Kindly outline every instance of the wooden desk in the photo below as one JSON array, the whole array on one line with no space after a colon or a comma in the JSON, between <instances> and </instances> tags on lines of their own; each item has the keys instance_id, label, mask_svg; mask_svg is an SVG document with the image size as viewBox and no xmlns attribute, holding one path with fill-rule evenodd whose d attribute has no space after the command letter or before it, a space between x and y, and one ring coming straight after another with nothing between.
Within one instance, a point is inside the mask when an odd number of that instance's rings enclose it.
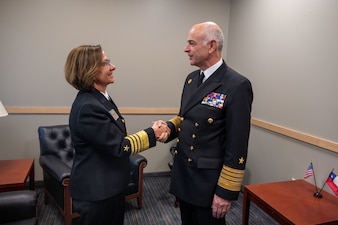
<instances>
[{"instance_id":1,"label":"wooden desk","mask_svg":"<svg viewBox=\"0 0 338 225\"><path fill-rule=\"evenodd\" d=\"M303 180L298 180L294 181L289 181L250 185L244 186L243 203L243 218L242 225L248 225L249 215L250 201L254 202L260 208L281 224L312 225L316 224L337 225L338 223L338 198L324 191L321 192L324 198L317 198L312 195L315 193L315 186Z\"/></svg>"},{"instance_id":2,"label":"wooden desk","mask_svg":"<svg viewBox=\"0 0 338 225\"><path fill-rule=\"evenodd\" d=\"M34 178L34 159L29 158L29 159L6 160L0 160L0 192L19 190L22 190L26 188L26 184L28 177L29 179L29 187L32 191L33 190L35 189Z\"/></svg>"}]
</instances>

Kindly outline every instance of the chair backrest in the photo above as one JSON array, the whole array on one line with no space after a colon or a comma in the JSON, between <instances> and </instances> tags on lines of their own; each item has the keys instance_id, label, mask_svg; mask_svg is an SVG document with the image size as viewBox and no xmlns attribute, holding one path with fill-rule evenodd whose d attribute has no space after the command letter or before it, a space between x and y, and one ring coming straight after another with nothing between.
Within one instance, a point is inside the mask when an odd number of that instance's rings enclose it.
<instances>
[{"instance_id":1,"label":"chair backrest","mask_svg":"<svg viewBox=\"0 0 338 225\"><path fill-rule=\"evenodd\" d=\"M70 129L68 125L56 125L52 126L41 126L38 128L38 132L40 144L40 155L53 155L57 157L70 167L72 167L75 150L74 149L71 142L71 138Z\"/></svg>"}]
</instances>

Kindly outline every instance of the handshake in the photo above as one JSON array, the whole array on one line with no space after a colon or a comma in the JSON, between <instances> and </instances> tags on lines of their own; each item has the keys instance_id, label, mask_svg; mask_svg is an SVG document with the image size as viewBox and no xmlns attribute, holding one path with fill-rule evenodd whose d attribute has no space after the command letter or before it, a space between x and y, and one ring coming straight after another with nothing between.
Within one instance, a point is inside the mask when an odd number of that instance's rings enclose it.
<instances>
[{"instance_id":1,"label":"handshake","mask_svg":"<svg viewBox=\"0 0 338 225\"><path fill-rule=\"evenodd\" d=\"M167 140L170 135L170 128L168 127L166 122L162 120L158 120L153 123L152 127L154 131L156 138L157 141L164 142Z\"/></svg>"}]
</instances>

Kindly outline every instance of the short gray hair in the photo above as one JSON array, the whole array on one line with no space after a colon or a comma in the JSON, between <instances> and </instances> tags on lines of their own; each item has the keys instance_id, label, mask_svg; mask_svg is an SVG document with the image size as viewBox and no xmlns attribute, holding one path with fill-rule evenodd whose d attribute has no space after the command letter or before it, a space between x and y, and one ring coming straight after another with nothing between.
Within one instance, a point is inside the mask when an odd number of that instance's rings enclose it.
<instances>
[{"instance_id":1,"label":"short gray hair","mask_svg":"<svg viewBox=\"0 0 338 225\"><path fill-rule=\"evenodd\" d=\"M223 32L217 24L213 22L206 22L204 23L205 29L205 37L204 44L206 44L212 40L216 40L218 48L217 50L220 51L222 51L224 38Z\"/></svg>"}]
</instances>

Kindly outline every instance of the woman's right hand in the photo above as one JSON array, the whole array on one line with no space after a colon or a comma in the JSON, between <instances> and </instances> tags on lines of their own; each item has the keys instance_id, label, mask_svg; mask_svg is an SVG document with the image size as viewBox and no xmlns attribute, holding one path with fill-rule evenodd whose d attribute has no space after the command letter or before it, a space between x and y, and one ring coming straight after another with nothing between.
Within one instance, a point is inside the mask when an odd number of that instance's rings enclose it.
<instances>
[{"instance_id":1,"label":"woman's right hand","mask_svg":"<svg viewBox=\"0 0 338 225\"><path fill-rule=\"evenodd\" d=\"M166 122L162 120L158 120L153 123L152 127L155 133L156 139L157 141L164 142L167 140L170 134L170 128L168 127Z\"/></svg>"}]
</instances>

